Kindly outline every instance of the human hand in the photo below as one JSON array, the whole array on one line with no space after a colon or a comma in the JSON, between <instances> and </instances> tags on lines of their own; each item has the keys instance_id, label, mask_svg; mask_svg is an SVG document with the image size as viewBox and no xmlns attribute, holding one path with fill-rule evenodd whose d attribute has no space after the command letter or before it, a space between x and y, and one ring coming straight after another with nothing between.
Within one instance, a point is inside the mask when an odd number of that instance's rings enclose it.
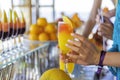
<instances>
[{"instance_id":1,"label":"human hand","mask_svg":"<svg viewBox=\"0 0 120 80\"><path fill-rule=\"evenodd\" d=\"M73 63L85 65L88 65L88 63L86 63L86 62L79 59L77 60L73 59L67 55L65 54L62 54L61 52L60 56L60 60L64 62L65 63ZM68 54L79 55L77 53L73 51L74 52L71 51L67 53Z\"/></svg>"},{"instance_id":2,"label":"human hand","mask_svg":"<svg viewBox=\"0 0 120 80\"><path fill-rule=\"evenodd\" d=\"M89 65L98 64L99 61L100 51L98 50L97 49L94 45L85 38L82 36L78 34L74 33L72 33L72 36L76 39L74 40L68 40L68 44L66 46L72 50L66 55L68 56L63 56L63 54L61 58L64 62L67 58L67 62L73 62L79 64L85 65Z\"/></svg>"},{"instance_id":3,"label":"human hand","mask_svg":"<svg viewBox=\"0 0 120 80\"><path fill-rule=\"evenodd\" d=\"M109 39L112 39L113 31L113 23L106 17L104 17L104 23L100 23L99 19L100 19L98 15L97 14L96 21L99 25L98 31L98 35L103 36Z\"/></svg>"}]
</instances>

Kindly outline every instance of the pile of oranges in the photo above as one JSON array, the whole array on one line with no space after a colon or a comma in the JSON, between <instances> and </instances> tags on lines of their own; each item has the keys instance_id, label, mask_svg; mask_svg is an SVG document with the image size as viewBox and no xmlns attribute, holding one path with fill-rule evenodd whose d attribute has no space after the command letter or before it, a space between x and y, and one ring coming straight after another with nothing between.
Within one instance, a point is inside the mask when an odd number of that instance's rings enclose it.
<instances>
[{"instance_id":1,"label":"pile of oranges","mask_svg":"<svg viewBox=\"0 0 120 80\"><path fill-rule=\"evenodd\" d=\"M30 28L29 29L29 39L32 40L45 41L56 41L57 39L57 29L55 25L56 24L48 23L46 19L47 18L38 18L36 24L31 24Z\"/></svg>"}]
</instances>

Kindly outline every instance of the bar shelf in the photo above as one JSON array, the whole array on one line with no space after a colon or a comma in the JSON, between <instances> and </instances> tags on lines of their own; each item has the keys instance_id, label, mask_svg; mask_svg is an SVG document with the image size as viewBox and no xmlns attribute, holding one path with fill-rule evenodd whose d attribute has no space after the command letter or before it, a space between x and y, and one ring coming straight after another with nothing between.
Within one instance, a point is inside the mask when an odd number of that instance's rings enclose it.
<instances>
[{"instance_id":1,"label":"bar shelf","mask_svg":"<svg viewBox=\"0 0 120 80\"><path fill-rule=\"evenodd\" d=\"M41 44L40 42L41 46L34 46L33 44L34 48L32 49L31 49L27 47L28 49L25 51L21 52L17 51L19 52L17 53L14 54L14 53L8 56L9 52L5 53L5 54L0 56L1 60L0 61L0 69L6 67L6 66L16 62L17 61L21 58L25 56L30 55L36 51L44 49L47 49L49 45L49 42L46 42Z\"/></svg>"},{"instance_id":2,"label":"bar shelf","mask_svg":"<svg viewBox=\"0 0 120 80\"><path fill-rule=\"evenodd\" d=\"M47 42L33 41L27 40L29 39L24 39L23 41L23 45L24 43L25 45L21 46L18 50L17 48L11 51L9 51L6 53L0 55L0 80L28 80L30 79L30 75L35 75L31 78L34 80L39 80L40 75L47 69L48 69L49 65L49 63L48 48L50 43L49 41ZM23 46L27 49L24 50ZM14 53L11 52L16 52ZM34 78L36 79L33 79Z\"/></svg>"}]
</instances>

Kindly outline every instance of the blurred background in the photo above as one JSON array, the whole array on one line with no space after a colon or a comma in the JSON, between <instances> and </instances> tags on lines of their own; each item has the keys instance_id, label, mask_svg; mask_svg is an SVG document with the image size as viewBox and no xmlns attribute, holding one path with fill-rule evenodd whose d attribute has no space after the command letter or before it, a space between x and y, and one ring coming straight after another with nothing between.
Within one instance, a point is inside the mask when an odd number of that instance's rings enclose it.
<instances>
[{"instance_id":1,"label":"blurred background","mask_svg":"<svg viewBox=\"0 0 120 80\"><path fill-rule=\"evenodd\" d=\"M0 39L0 80L39 80L40 77L45 70L55 67L59 67L59 53L57 34L58 21L61 21L62 16L65 15L74 20L74 18L76 19L77 18L79 26L76 28L76 32L81 33L84 28L84 23L86 23L90 15L93 6L94 0L0 0L0 18L1 24L3 24L5 20L6 20L10 18L9 12L11 8L12 11L16 11L17 17L17 19L24 23L24 29L23 33L19 33L19 29L17 34L14 38L13 36L15 35L9 37L5 37L5 40ZM73 72L75 75L75 77L79 77L79 79L74 79L77 80L93 80L94 74L98 67L94 66L86 66L86 67L82 65L75 65L75 69ZM115 8L114 4L113 4L112 0L102 0L102 4L101 7L102 9L106 7L110 10ZM105 78L101 80L113 80L113 76L109 71L107 67L105 65L105 70L103 71L103 75ZM4 14L3 21L2 18L2 13L5 9L7 16L6 18ZM23 16L21 19L21 10L23 13L24 18ZM110 19L114 22L114 16ZM106 79L105 75L106 76L108 77ZM14 18L12 21L14 22ZM8 22L5 23L9 23L9 19ZM5 29L3 27L3 29L1 31ZM15 13L14 15L11 16L15 16ZM110 43L111 45L111 42L107 42ZM21 26L16 25L20 27ZM9 29L8 32L9 34ZM10 47L8 46L11 45ZM10 48L13 47L12 49Z\"/></svg>"},{"instance_id":2,"label":"blurred background","mask_svg":"<svg viewBox=\"0 0 120 80\"><path fill-rule=\"evenodd\" d=\"M72 14L77 13L78 13L80 18L84 20L87 20L92 7L93 3L94 0L79 0L73 1L75 0L68 0L70 1L66 0L4 0L4 3L3 0L0 0L0 7L1 9L5 9L7 12L9 9L9 8L17 10L21 10L24 11L26 19L27 19L27 24L30 25L31 23L35 23L38 17L43 17L48 18L46 19L50 22L53 22L59 18L61 17L61 13L63 13L68 16L72 16ZM102 8L107 7L110 9L113 9L114 7L114 6L111 0L107 0L107 2L106 4L106 0L103 0L102 2L102 6L101 6Z\"/></svg>"}]
</instances>

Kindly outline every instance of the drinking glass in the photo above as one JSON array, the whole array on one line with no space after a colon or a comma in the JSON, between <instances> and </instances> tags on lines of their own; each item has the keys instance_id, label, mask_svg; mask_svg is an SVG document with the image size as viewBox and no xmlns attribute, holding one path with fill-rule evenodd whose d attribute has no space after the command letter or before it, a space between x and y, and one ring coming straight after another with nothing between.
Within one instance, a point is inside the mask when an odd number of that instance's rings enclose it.
<instances>
[{"instance_id":1,"label":"drinking glass","mask_svg":"<svg viewBox=\"0 0 120 80\"><path fill-rule=\"evenodd\" d=\"M58 25L58 45L60 49L62 52L62 54L66 54L65 55L71 50L64 45L66 45L68 40L70 39L74 39L73 38L70 34L73 32L73 28L71 27L72 26L64 22L59 22ZM72 63L65 63L60 60L59 65L60 65L60 69L64 70L66 72L71 76L74 69L74 65L76 64Z\"/></svg>"},{"instance_id":2,"label":"drinking glass","mask_svg":"<svg viewBox=\"0 0 120 80\"><path fill-rule=\"evenodd\" d=\"M24 50L23 51L29 50L28 49L24 47L23 42L23 37L26 30L26 23L23 12L21 11L20 26L20 32L19 36L20 48Z\"/></svg>"},{"instance_id":3,"label":"drinking glass","mask_svg":"<svg viewBox=\"0 0 120 80\"><path fill-rule=\"evenodd\" d=\"M14 32L12 38L13 38L14 46L15 44L14 50L17 50L18 52L22 51L20 48L19 44L20 44L19 40L19 36L22 30L21 31L21 27L20 18L15 10L14 10L12 15L13 19L13 27L14 31L13 29Z\"/></svg>"},{"instance_id":4,"label":"drinking glass","mask_svg":"<svg viewBox=\"0 0 120 80\"><path fill-rule=\"evenodd\" d=\"M8 50L8 46L7 42L9 38L9 28L7 15L5 10L3 10L3 12L1 22L1 29L2 37L1 35L2 45L2 53L4 53Z\"/></svg>"},{"instance_id":5,"label":"drinking glass","mask_svg":"<svg viewBox=\"0 0 120 80\"><path fill-rule=\"evenodd\" d=\"M16 45L16 49L20 51L22 51L20 47L20 41L19 40L20 34L22 31L21 27L21 23L20 18L16 12L15 11L16 17L16 25L15 26L17 27L16 31L17 30L15 37Z\"/></svg>"},{"instance_id":6,"label":"drinking glass","mask_svg":"<svg viewBox=\"0 0 120 80\"><path fill-rule=\"evenodd\" d=\"M0 42L3 42L1 41L2 35L2 30L1 19L0 20ZM2 51L2 46L0 44L0 54Z\"/></svg>"},{"instance_id":7,"label":"drinking glass","mask_svg":"<svg viewBox=\"0 0 120 80\"><path fill-rule=\"evenodd\" d=\"M12 50L13 46L14 46L12 41L14 33L14 31L13 21L12 14L13 12L10 8L9 13L9 21L8 22L10 30L9 33L9 51ZM12 43L12 44L11 45L11 43Z\"/></svg>"}]
</instances>

